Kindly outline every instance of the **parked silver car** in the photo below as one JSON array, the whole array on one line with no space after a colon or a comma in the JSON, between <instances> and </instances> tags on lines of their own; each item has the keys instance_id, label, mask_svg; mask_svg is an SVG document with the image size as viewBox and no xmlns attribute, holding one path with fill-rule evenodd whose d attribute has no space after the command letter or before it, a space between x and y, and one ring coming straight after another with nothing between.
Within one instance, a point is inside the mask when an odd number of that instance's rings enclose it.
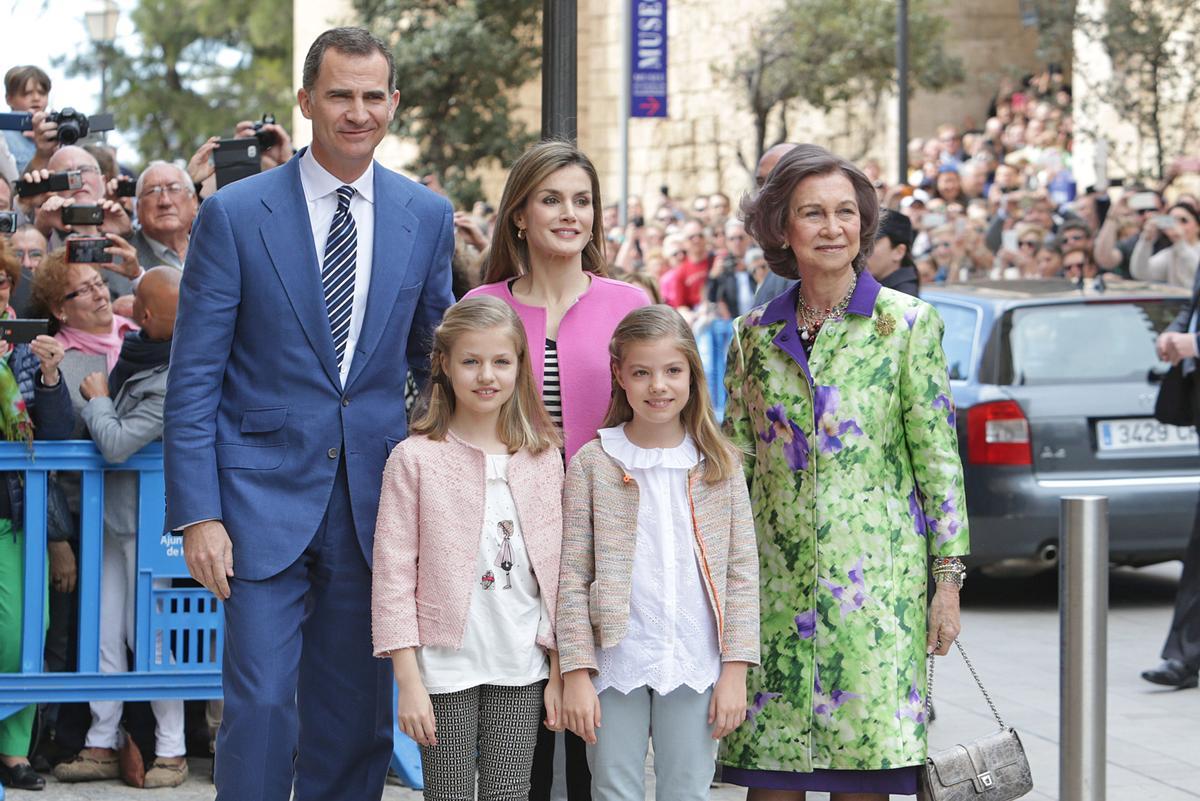
<instances>
[{"instance_id":1,"label":"parked silver car","mask_svg":"<svg viewBox=\"0 0 1200 801\"><path fill-rule=\"evenodd\" d=\"M1162 285L1114 280L1079 286L1063 280L982 282L924 287L921 297L936 307L946 323L944 341L955 402L971 528L972 566L1025 572L1057 564L1060 496L1097 493L1110 498L1110 554L1114 564L1141 565L1181 558L1190 534L1200 488L1200 449L1195 428L1161 425L1151 417L1160 379L1168 366L1156 358L1154 339L1190 300L1187 292Z\"/></svg>"}]
</instances>

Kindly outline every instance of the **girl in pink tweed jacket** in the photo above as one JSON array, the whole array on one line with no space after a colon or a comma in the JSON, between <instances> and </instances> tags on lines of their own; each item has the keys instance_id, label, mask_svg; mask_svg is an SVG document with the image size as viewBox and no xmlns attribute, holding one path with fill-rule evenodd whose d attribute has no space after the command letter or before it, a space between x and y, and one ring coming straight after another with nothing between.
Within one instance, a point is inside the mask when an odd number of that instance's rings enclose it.
<instances>
[{"instance_id":1,"label":"girl in pink tweed jacket","mask_svg":"<svg viewBox=\"0 0 1200 801\"><path fill-rule=\"evenodd\" d=\"M711 410L699 354L689 327L674 309L660 304L631 311L619 324L610 343L614 394L598 438L581 447L568 466L564 494L564 528L557 633L564 687L564 724L588 743L593 796L604 801L644 800L644 761L653 728L657 786L671 798L706 801L717 741L740 725L746 715L746 670L759 659L758 559L749 498L737 451L719 430Z\"/></svg>"},{"instance_id":2,"label":"girl in pink tweed jacket","mask_svg":"<svg viewBox=\"0 0 1200 801\"><path fill-rule=\"evenodd\" d=\"M376 656L391 658L399 691L397 715L401 729L421 746L427 795L434 797L522 798L528 795L535 742L544 703L547 727L560 730L561 685L554 636L561 529L562 464L558 436L534 388L524 327L513 309L494 297L466 299L450 309L437 329L431 357L431 394L428 412L412 426L412 436L395 446L386 464L375 537L372 594L372 631Z\"/></svg>"}]
</instances>

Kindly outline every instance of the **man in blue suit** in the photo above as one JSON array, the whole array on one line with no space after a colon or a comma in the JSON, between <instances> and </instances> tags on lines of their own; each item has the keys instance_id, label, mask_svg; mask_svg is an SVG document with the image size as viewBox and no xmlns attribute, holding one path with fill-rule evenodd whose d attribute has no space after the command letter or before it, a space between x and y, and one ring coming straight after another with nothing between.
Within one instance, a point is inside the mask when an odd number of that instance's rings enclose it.
<instances>
[{"instance_id":1,"label":"man in blue suit","mask_svg":"<svg viewBox=\"0 0 1200 801\"><path fill-rule=\"evenodd\" d=\"M165 445L168 526L184 531L184 553L192 576L224 600L226 634L223 671L225 711L216 746L217 797L226 801L286 801L294 791L297 801L380 798L392 744L390 665L372 658L370 600L373 533L384 464L391 448L407 434L403 387L410 368L424 380L431 333L451 301L452 209L444 199L372 161L397 104L393 58L385 45L363 29L343 28L323 32L308 51L298 101L313 128L313 145L279 168L234 183L204 202L196 221L184 273L166 406Z\"/></svg>"}]
</instances>

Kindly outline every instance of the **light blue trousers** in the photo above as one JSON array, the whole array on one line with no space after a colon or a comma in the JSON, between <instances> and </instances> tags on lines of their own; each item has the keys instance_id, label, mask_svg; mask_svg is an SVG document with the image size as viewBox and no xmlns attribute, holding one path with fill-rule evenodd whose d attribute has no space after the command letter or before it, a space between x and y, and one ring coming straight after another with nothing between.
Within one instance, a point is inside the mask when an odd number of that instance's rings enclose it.
<instances>
[{"instance_id":1,"label":"light blue trousers","mask_svg":"<svg viewBox=\"0 0 1200 801\"><path fill-rule=\"evenodd\" d=\"M597 744L587 746L587 756L592 775L592 801L645 801L645 763L652 730L654 735L655 801L707 801L714 772L717 742L711 738L711 728L707 720L712 687L701 694L685 686L663 695L642 686L625 695L612 688L600 692L601 726L597 731Z\"/></svg>"}]
</instances>

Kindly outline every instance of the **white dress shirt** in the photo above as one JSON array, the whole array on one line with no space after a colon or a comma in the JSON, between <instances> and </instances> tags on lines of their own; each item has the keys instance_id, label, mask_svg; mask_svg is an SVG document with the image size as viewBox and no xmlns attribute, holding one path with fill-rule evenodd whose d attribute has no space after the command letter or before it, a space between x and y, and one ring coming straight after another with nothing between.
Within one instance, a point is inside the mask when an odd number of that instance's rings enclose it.
<instances>
[{"instance_id":1,"label":"white dress shirt","mask_svg":"<svg viewBox=\"0 0 1200 801\"><path fill-rule=\"evenodd\" d=\"M695 551L695 538L687 489L688 471L699 462L699 453L690 435L674 448L644 449L627 439L623 425L598 431L602 448L632 476L640 490L627 634L615 645L597 651L598 674L592 678L597 693L611 687L624 695L642 686L664 695L684 685L699 693L714 685L721 673L721 658L715 618L708 598Z\"/></svg>"},{"instance_id":2,"label":"white dress shirt","mask_svg":"<svg viewBox=\"0 0 1200 801\"><path fill-rule=\"evenodd\" d=\"M364 173L350 185L357 191L350 201L350 210L356 225L357 248L354 293L350 324L340 375L343 388L353 360L366 309L372 270L374 222L374 162L372 161ZM345 184L319 164L310 147L302 156L299 163L301 182L307 206L319 269L323 264L326 240L338 204L336 190Z\"/></svg>"}]
</instances>

